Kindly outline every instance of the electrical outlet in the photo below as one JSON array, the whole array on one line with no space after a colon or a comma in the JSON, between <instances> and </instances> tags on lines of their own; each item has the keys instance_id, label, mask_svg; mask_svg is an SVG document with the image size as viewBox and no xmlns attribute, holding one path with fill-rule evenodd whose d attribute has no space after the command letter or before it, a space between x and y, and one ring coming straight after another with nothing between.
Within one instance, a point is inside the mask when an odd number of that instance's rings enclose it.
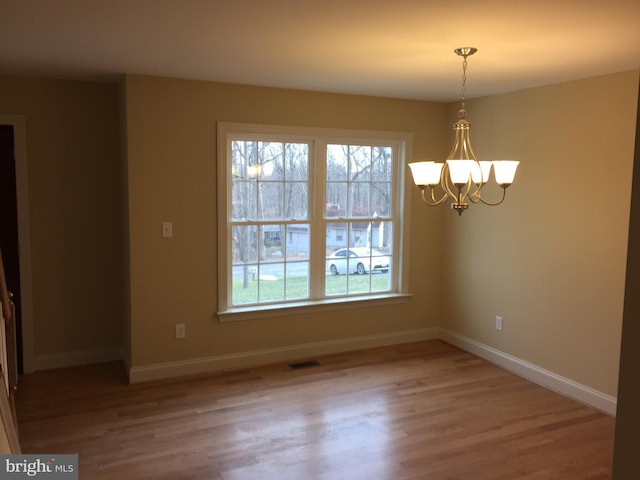
<instances>
[{"instance_id":1,"label":"electrical outlet","mask_svg":"<svg viewBox=\"0 0 640 480\"><path fill-rule=\"evenodd\" d=\"M501 316L496 316L495 319L495 326L496 330L501 331L502 331L503 327L503 317Z\"/></svg>"},{"instance_id":2,"label":"electrical outlet","mask_svg":"<svg viewBox=\"0 0 640 480\"><path fill-rule=\"evenodd\" d=\"M186 331L185 324L176 324L175 329L176 340L177 339L182 339L186 337Z\"/></svg>"}]
</instances>

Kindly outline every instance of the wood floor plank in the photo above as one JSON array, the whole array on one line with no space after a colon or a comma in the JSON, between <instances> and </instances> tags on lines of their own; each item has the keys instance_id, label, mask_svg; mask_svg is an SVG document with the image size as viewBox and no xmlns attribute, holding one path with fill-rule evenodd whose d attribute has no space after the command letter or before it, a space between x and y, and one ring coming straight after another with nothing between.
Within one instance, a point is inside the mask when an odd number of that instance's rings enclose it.
<instances>
[{"instance_id":1,"label":"wood floor plank","mask_svg":"<svg viewBox=\"0 0 640 480\"><path fill-rule=\"evenodd\" d=\"M610 480L615 421L612 417L545 389L442 342L430 341L317 357L318 366L294 370L284 364L126 386L121 366L115 363L41 372L23 376L16 400L21 444L24 453L79 453L81 479L262 480L357 480L464 479L475 480L552 479Z\"/></svg>"}]
</instances>

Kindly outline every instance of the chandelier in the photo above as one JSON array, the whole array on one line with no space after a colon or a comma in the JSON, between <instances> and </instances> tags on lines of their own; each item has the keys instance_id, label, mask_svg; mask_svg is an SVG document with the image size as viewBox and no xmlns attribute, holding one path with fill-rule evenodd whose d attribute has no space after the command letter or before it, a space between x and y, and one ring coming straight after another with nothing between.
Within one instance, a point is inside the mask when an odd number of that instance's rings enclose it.
<instances>
[{"instance_id":1,"label":"chandelier","mask_svg":"<svg viewBox=\"0 0 640 480\"><path fill-rule=\"evenodd\" d=\"M409 164L415 184L421 191L422 199L424 203L430 206L440 205L448 199L452 199L451 208L461 215L464 210L468 209L470 203L481 203L492 206L499 205L505 200L506 190L513 182L519 161L510 160L478 161L470 142L470 124L467 120L465 104L467 57L477 52L477 48L469 47L454 49L455 54L463 57L463 66L461 108L458 113L459 118L453 127L455 134L455 143L445 162L422 161ZM483 198L483 188L489 179L493 167L495 181L502 189L502 197L497 201L491 202Z\"/></svg>"}]
</instances>

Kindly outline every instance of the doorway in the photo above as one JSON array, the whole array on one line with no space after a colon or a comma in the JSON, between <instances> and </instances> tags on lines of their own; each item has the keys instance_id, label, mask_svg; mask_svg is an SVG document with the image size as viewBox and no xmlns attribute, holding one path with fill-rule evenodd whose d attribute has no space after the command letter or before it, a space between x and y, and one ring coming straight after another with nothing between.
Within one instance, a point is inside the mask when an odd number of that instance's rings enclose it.
<instances>
[{"instance_id":1,"label":"doorway","mask_svg":"<svg viewBox=\"0 0 640 480\"><path fill-rule=\"evenodd\" d=\"M18 225L17 198L17 192L15 170L14 143L14 125L0 125L0 246L8 289L13 296L12 299L15 305L15 314L17 349L18 372L23 373L22 356L21 309L20 278Z\"/></svg>"},{"instance_id":2,"label":"doorway","mask_svg":"<svg viewBox=\"0 0 640 480\"><path fill-rule=\"evenodd\" d=\"M20 373L32 371L33 357L33 328L31 274L31 253L29 219L28 185L26 155L25 121L23 116L0 114L0 242L8 287L14 296L13 300L16 308L16 324L18 367Z\"/></svg>"}]
</instances>

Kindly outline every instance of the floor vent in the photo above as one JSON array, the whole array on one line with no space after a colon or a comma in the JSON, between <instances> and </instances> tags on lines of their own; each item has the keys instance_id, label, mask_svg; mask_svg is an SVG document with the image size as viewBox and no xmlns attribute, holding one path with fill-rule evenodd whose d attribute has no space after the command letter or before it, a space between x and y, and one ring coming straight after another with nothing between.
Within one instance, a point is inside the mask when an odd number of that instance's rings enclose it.
<instances>
[{"instance_id":1,"label":"floor vent","mask_svg":"<svg viewBox=\"0 0 640 480\"><path fill-rule=\"evenodd\" d=\"M321 365L316 361L314 360L311 361L308 361L289 364L288 366L292 369L300 369L313 367Z\"/></svg>"}]
</instances>

